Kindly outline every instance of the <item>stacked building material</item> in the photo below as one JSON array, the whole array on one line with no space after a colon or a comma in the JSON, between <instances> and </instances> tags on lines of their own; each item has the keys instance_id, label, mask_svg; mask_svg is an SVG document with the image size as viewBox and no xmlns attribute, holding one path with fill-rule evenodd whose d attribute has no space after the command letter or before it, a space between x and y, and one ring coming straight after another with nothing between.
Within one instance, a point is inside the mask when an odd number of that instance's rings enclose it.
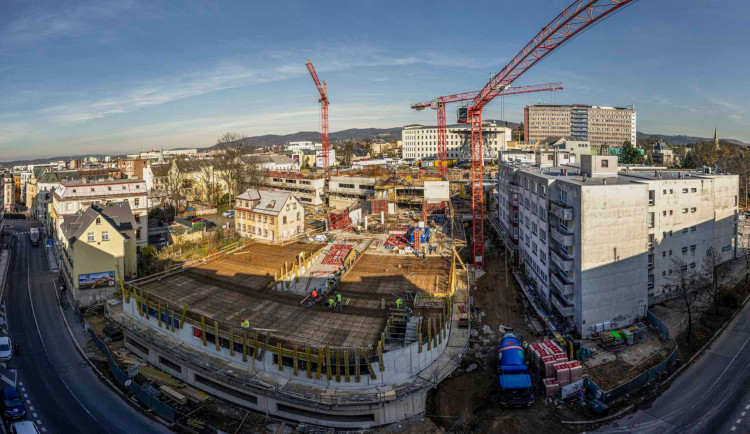
<instances>
[{"instance_id":1,"label":"stacked building material","mask_svg":"<svg viewBox=\"0 0 750 434\"><path fill-rule=\"evenodd\" d=\"M373 215L379 215L381 212L388 213L388 200L380 199L375 199L377 200L372 200L371 205L371 211Z\"/></svg>"},{"instance_id":2,"label":"stacked building material","mask_svg":"<svg viewBox=\"0 0 750 434\"><path fill-rule=\"evenodd\" d=\"M349 211L348 209L339 214L331 212L328 215L330 225L330 230L335 230L349 227L352 223L351 219L349 215Z\"/></svg>"},{"instance_id":3,"label":"stacked building material","mask_svg":"<svg viewBox=\"0 0 750 434\"><path fill-rule=\"evenodd\" d=\"M545 378L549 378L555 375L554 367L553 367L555 363L559 363L558 362L553 354L549 356L545 356L541 358L541 370L542 374Z\"/></svg>"},{"instance_id":4,"label":"stacked building material","mask_svg":"<svg viewBox=\"0 0 750 434\"><path fill-rule=\"evenodd\" d=\"M568 362L568 366L570 373L570 382L574 382L580 379L582 374L582 367L579 361L573 361L572 362Z\"/></svg>"},{"instance_id":5,"label":"stacked building material","mask_svg":"<svg viewBox=\"0 0 750 434\"><path fill-rule=\"evenodd\" d=\"M334 244L329 250L327 254L322 261L322 264L327 265L331 265L340 266L344 264L344 260L352 249L352 245L340 244Z\"/></svg>"},{"instance_id":6,"label":"stacked building material","mask_svg":"<svg viewBox=\"0 0 750 434\"><path fill-rule=\"evenodd\" d=\"M552 397L560 395L560 386L555 378L547 378L543 380L545 388L545 397Z\"/></svg>"},{"instance_id":7,"label":"stacked building material","mask_svg":"<svg viewBox=\"0 0 750 434\"><path fill-rule=\"evenodd\" d=\"M555 364L554 363L553 367L557 381L560 386L564 386L570 383L570 370L568 366L568 362L559 362Z\"/></svg>"}]
</instances>

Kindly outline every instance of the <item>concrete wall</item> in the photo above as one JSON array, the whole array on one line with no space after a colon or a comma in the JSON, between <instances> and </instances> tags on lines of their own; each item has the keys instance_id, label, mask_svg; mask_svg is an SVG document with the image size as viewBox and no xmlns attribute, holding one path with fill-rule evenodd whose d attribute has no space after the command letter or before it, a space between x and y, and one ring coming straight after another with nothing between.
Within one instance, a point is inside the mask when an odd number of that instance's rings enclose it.
<instances>
[{"instance_id":1,"label":"concrete wall","mask_svg":"<svg viewBox=\"0 0 750 434\"><path fill-rule=\"evenodd\" d=\"M648 298L647 285L647 243L644 237L647 232L646 220L648 189L646 185L633 184L611 185L588 185L565 183L569 201L574 207L575 242L574 269L575 276L574 297L576 330L583 336L591 335L596 324L610 322L613 327L624 326L645 315Z\"/></svg>"}]
</instances>

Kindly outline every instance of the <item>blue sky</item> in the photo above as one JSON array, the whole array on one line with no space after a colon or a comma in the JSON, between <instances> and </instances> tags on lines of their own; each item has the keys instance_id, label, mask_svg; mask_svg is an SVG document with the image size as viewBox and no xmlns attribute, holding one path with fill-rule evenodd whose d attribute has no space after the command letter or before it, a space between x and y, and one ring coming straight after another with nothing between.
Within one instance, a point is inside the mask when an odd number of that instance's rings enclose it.
<instances>
[{"instance_id":1,"label":"blue sky","mask_svg":"<svg viewBox=\"0 0 750 434\"><path fill-rule=\"evenodd\" d=\"M357 127L388 127L435 122L433 111L412 112L409 104L444 94L478 89L571 0L458 1L234 1L26 1L0 0L0 160L84 153L125 153L149 148L211 145L224 131L238 131L248 135L277 134L319 129L317 93L304 65L311 58L321 79L328 81L331 131ZM513 84L518 85L564 81L565 91L505 97L505 119L519 122L524 104L538 102L637 106L639 131L710 136L716 123L722 136L750 142L750 86L747 81L750 58L746 45L750 31L750 3L742 0L640 0L550 55ZM501 102L497 99L486 108L484 118L501 118Z\"/></svg>"}]
</instances>

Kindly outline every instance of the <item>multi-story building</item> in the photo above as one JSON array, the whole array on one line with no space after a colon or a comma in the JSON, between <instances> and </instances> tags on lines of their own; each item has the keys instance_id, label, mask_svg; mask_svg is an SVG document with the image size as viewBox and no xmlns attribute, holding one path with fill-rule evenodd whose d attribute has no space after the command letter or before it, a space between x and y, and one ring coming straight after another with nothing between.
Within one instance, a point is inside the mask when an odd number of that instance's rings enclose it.
<instances>
[{"instance_id":1,"label":"multi-story building","mask_svg":"<svg viewBox=\"0 0 750 434\"><path fill-rule=\"evenodd\" d=\"M498 193L500 227L511 247L517 242L517 256L530 287L534 288L549 310L563 318L583 336L605 329L627 325L645 314L647 306L672 296L671 277L677 267L702 267L702 257L715 253L721 263L735 257L738 178L734 175L718 175L681 171L618 171L617 157L584 155L579 166L540 167L536 165L500 164Z\"/></svg>"},{"instance_id":2,"label":"multi-story building","mask_svg":"<svg viewBox=\"0 0 750 434\"><path fill-rule=\"evenodd\" d=\"M654 147L652 151L652 160L655 165L670 166L674 164L674 155L672 150L666 143L662 141L658 141Z\"/></svg>"},{"instance_id":3,"label":"multi-story building","mask_svg":"<svg viewBox=\"0 0 750 434\"><path fill-rule=\"evenodd\" d=\"M406 125L402 131L402 158L406 160L438 159L437 126ZM498 155L498 151L507 149L507 143L511 137L511 129L500 125L493 121L485 121L483 125L483 135L485 155L485 161L496 160ZM470 130L465 124L447 125L446 137L447 151L447 159L467 158L470 154Z\"/></svg>"},{"instance_id":4,"label":"multi-story building","mask_svg":"<svg viewBox=\"0 0 750 434\"><path fill-rule=\"evenodd\" d=\"M128 202L115 202L102 206L93 204L84 211L64 216L61 228L62 275L75 300L84 307L98 301L105 300L117 290L119 280L130 280L137 275L137 253L136 238L137 224Z\"/></svg>"},{"instance_id":5,"label":"multi-story building","mask_svg":"<svg viewBox=\"0 0 750 434\"><path fill-rule=\"evenodd\" d=\"M143 172L144 168L148 167L149 163L149 159L142 159L139 157L134 158L127 158L118 160L117 165L119 170L130 179L143 179Z\"/></svg>"},{"instance_id":6,"label":"multi-story building","mask_svg":"<svg viewBox=\"0 0 750 434\"><path fill-rule=\"evenodd\" d=\"M524 108L524 131L526 140L540 142L551 136L569 136L576 140L589 141L592 147L598 148L604 145L621 145L627 140L634 144L636 143L636 111L631 107L610 107L579 105L529 105Z\"/></svg>"},{"instance_id":7,"label":"multi-story building","mask_svg":"<svg viewBox=\"0 0 750 434\"><path fill-rule=\"evenodd\" d=\"M296 237L302 234L305 228L304 215L304 209L300 201L291 193L266 190L248 189L237 197L235 203L235 228L243 236L255 239L272 242L282 242Z\"/></svg>"},{"instance_id":8,"label":"multi-story building","mask_svg":"<svg viewBox=\"0 0 750 434\"><path fill-rule=\"evenodd\" d=\"M309 141L296 141L292 142L289 142L287 146L283 149L286 151L293 152L298 152L307 150L308 151L313 151L317 150L322 149L322 143Z\"/></svg>"},{"instance_id":9,"label":"multi-story building","mask_svg":"<svg viewBox=\"0 0 750 434\"><path fill-rule=\"evenodd\" d=\"M84 211L90 206L95 204L104 205L114 202L127 201L137 222L135 243L139 249L148 245L148 217L147 190L144 180L122 180L91 182L66 180L61 182L52 195L52 205L50 215L58 241L64 237L61 228L64 216L71 215Z\"/></svg>"},{"instance_id":10,"label":"multi-story building","mask_svg":"<svg viewBox=\"0 0 750 434\"><path fill-rule=\"evenodd\" d=\"M348 176L331 176L328 187L328 194L329 206L336 209L341 209L359 205L361 201L369 200L375 195L375 189L376 179L372 177Z\"/></svg>"},{"instance_id":11,"label":"multi-story building","mask_svg":"<svg viewBox=\"0 0 750 434\"><path fill-rule=\"evenodd\" d=\"M268 172L261 182L261 186L267 189L272 190L283 191L291 193L304 205L320 205L324 204L325 183L325 177L306 176L302 174L285 172Z\"/></svg>"},{"instance_id":12,"label":"multi-story building","mask_svg":"<svg viewBox=\"0 0 750 434\"><path fill-rule=\"evenodd\" d=\"M7 213L11 213L16 211L15 202L15 184L13 174L9 172L5 172L3 175L3 196L2 211Z\"/></svg>"}]
</instances>

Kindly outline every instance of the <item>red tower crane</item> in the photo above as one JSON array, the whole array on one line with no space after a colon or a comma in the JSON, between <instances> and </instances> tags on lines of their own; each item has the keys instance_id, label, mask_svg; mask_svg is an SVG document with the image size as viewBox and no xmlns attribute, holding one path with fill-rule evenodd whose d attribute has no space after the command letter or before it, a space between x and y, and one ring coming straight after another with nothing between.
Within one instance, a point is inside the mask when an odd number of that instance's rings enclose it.
<instances>
[{"instance_id":1,"label":"red tower crane","mask_svg":"<svg viewBox=\"0 0 750 434\"><path fill-rule=\"evenodd\" d=\"M637 0L576 0L549 23L499 72L484 86L463 113L459 110L459 123L471 123L471 143L472 165L471 171L473 226L473 252L475 268L484 268L483 202L482 157L482 109L501 92L509 88L511 83L543 58L593 24Z\"/></svg>"},{"instance_id":2,"label":"red tower crane","mask_svg":"<svg viewBox=\"0 0 750 434\"><path fill-rule=\"evenodd\" d=\"M438 165L438 173L440 177L447 177L447 129L446 122L445 105L449 103L474 100L480 91L474 91L438 97L432 101L413 104L411 108L417 110L422 110L426 108L431 108L437 110L437 131ZM503 91L497 93L497 96L504 96L516 94L546 91L554 91L563 89L561 81L556 83L550 83L508 88Z\"/></svg>"},{"instance_id":3,"label":"red tower crane","mask_svg":"<svg viewBox=\"0 0 750 434\"><path fill-rule=\"evenodd\" d=\"M318 77L311 60L308 59L306 63L307 68L320 94L319 102L321 107L321 125L322 147L322 160L325 173L328 175L329 169L329 135L328 112L329 101L327 95L327 89L325 80L321 83Z\"/></svg>"}]
</instances>

